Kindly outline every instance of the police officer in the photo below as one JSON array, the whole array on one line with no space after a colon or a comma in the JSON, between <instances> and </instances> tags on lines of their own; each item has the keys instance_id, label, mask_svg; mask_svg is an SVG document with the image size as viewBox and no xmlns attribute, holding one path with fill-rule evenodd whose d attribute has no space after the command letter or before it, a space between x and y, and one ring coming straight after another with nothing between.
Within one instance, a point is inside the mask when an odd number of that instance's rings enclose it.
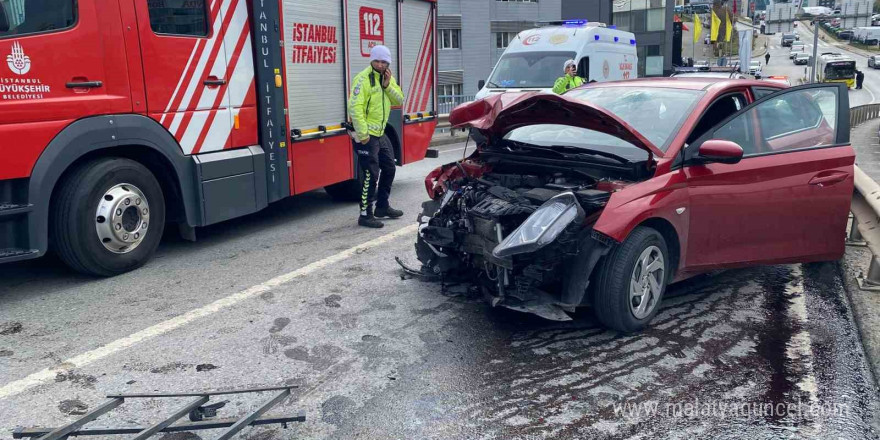
<instances>
[{"instance_id":1,"label":"police officer","mask_svg":"<svg viewBox=\"0 0 880 440\"><path fill-rule=\"evenodd\" d=\"M860 70L856 70L856 89L862 89L862 85L864 80L864 73Z\"/></svg>"},{"instance_id":2,"label":"police officer","mask_svg":"<svg viewBox=\"0 0 880 440\"><path fill-rule=\"evenodd\" d=\"M561 94L570 89L581 86L584 82L583 78L576 75L577 71L577 68L574 60L570 59L564 63L564 76L559 78L556 80L552 91L557 94Z\"/></svg>"},{"instance_id":3,"label":"police officer","mask_svg":"<svg viewBox=\"0 0 880 440\"><path fill-rule=\"evenodd\" d=\"M389 67L391 63L391 52L386 46L378 45L372 48L370 54L371 65L359 73L353 79L348 111L356 137L355 149L358 155L358 163L364 175L360 204L360 213L358 224L365 227L380 228L384 226L376 217L398 218L404 215L402 211L392 208L388 202L395 174L395 154L389 138L384 134L391 107L403 105L404 95L394 78ZM375 211L372 209L375 201Z\"/></svg>"}]
</instances>

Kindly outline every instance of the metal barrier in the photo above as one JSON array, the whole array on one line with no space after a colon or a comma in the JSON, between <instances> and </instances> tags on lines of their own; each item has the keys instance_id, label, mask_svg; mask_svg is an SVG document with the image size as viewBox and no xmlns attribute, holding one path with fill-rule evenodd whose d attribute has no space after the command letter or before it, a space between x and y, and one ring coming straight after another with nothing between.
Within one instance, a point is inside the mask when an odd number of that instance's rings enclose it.
<instances>
[{"instance_id":1,"label":"metal barrier","mask_svg":"<svg viewBox=\"0 0 880 440\"><path fill-rule=\"evenodd\" d=\"M855 188L851 204L851 211L853 216L847 240L848 245L866 246L872 251L872 259L867 274L861 274L857 279L860 287L864 290L873 291L880 291L880 185L861 170L858 166L854 166L854 176ZM869 120L880 117L880 104L869 104L850 108L850 128L855 127Z\"/></svg>"},{"instance_id":2,"label":"metal barrier","mask_svg":"<svg viewBox=\"0 0 880 440\"><path fill-rule=\"evenodd\" d=\"M880 104L868 104L863 106L852 107L850 110L850 128L853 128L868 120L874 119L880 117Z\"/></svg>"},{"instance_id":3,"label":"metal barrier","mask_svg":"<svg viewBox=\"0 0 880 440\"><path fill-rule=\"evenodd\" d=\"M438 107L437 112L440 114L448 114L457 106L463 103L469 102L475 100L475 95L438 95Z\"/></svg>"}]
</instances>

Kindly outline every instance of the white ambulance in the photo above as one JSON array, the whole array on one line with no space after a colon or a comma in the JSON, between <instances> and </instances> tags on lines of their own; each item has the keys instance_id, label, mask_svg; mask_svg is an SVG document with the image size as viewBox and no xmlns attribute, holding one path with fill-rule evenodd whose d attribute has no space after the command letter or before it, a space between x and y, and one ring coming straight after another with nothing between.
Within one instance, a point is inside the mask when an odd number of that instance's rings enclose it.
<instances>
[{"instance_id":1,"label":"white ambulance","mask_svg":"<svg viewBox=\"0 0 880 440\"><path fill-rule=\"evenodd\" d=\"M619 30L601 23L582 20L553 21L543 27L522 31L511 41L494 68L488 80L480 82L476 99L481 99L493 93L530 91L551 91L555 80L563 75L564 61L574 59L577 63L578 75L589 81L610 81L637 78L637 64L636 41L633 33Z\"/></svg>"}]
</instances>

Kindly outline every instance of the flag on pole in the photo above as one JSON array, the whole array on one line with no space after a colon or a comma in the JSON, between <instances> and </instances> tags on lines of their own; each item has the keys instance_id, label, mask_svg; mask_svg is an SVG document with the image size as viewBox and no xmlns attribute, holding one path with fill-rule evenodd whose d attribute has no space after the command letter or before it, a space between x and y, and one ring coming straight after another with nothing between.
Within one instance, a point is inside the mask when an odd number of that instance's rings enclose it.
<instances>
[{"instance_id":1,"label":"flag on pole","mask_svg":"<svg viewBox=\"0 0 880 440\"><path fill-rule=\"evenodd\" d=\"M731 37L732 31L732 25L729 12L726 13L725 34L725 42L729 42Z\"/></svg>"},{"instance_id":2,"label":"flag on pole","mask_svg":"<svg viewBox=\"0 0 880 440\"><path fill-rule=\"evenodd\" d=\"M701 21L697 13L692 16L694 20L693 43L696 43L700 41L702 30L702 26Z\"/></svg>"},{"instance_id":3,"label":"flag on pole","mask_svg":"<svg viewBox=\"0 0 880 440\"><path fill-rule=\"evenodd\" d=\"M713 9L711 12L711 21L710 34L710 38L712 42L716 42L718 39L720 28L721 21L719 17L718 17Z\"/></svg>"}]
</instances>

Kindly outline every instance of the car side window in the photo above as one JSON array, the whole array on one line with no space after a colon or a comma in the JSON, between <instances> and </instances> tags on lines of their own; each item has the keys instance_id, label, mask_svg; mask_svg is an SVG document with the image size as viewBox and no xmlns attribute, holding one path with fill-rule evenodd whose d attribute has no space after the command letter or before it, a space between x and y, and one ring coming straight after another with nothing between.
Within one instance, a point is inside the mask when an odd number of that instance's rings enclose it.
<instances>
[{"instance_id":1,"label":"car side window","mask_svg":"<svg viewBox=\"0 0 880 440\"><path fill-rule=\"evenodd\" d=\"M753 87L752 90L756 100L762 98L778 91L779 89L760 87Z\"/></svg>"},{"instance_id":2,"label":"car side window","mask_svg":"<svg viewBox=\"0 0 880 440\"><path fill-rule=\"evenodd\" d=\"M0 39L32 34L64 30L75 25L77 20L77 9L75 0L0 0Z\"/></svg>"},{"instance_id":3,"label":"car side window","mask_svg":"<svg viewBox=\"0 0 880 440\"><path fill-rule=\"evenodd\" d=\"M736 93L723 96L715 100L707 109L703 114L700 120L694 128L686 142L690 144L694 142L723 120L731 116L745 107L745 96L741 93Z\"/></svg>"},{"instance_id":4,"label":"car side window","mask_svg":"<svg viewBox=\"0 0 880 440\"><path fill-rule=\"evenodd\" d=\"M157 34L162 34L203 37L209 35L207 0L147 0L151 29Z\"/></svg>"},{"instance_id":5,"label":"car side window","mask_svg":"<svg viewBox=\"0 0 880 440\"><path fill-rule=\"evenodd\" d=\"M783 152L836 144L837 87L825 87L796 90L783 93L758 104L720 127L713 134L712 138L734 141L744 149L744 156Z\"/></svg>"}]
</instances>

